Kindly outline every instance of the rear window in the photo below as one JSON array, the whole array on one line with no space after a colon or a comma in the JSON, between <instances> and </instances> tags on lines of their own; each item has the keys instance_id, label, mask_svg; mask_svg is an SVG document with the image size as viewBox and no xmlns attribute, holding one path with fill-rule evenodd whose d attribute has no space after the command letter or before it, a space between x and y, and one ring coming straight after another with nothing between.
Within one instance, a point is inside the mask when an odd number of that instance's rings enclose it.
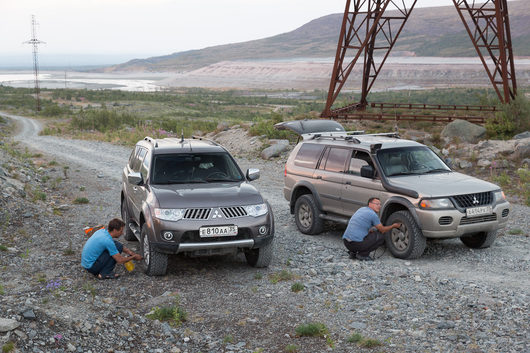
<instances>
[{"instance_id":1,"label":"rear window","mask_svg":"<svg viewBox=\"0 0 530 353\"><path fill-rule=\"evenodd\" d=\"M314 169L315 168L320 157L325 147L324 145L306 143L302 145L297 154L295 158L294 164L297 166Z\"/></svg>"}]
</instances>

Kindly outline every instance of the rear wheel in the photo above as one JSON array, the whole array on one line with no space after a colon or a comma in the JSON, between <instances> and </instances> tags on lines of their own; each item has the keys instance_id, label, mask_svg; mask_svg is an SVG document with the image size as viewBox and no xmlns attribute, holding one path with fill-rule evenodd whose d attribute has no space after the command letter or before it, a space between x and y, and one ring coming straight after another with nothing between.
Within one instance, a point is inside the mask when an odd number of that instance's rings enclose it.
<instances>
[{"instance_id":1,"label":"rear wheel","mask_svg":"<svg viewBox=\"0 0 530 353\"><path fill-rule=\"evenodd\" d=\"M409 211L402 210L391 214L388 220L388 224L399 223L403 225L398 229L393 228L385 238L386 245L395 257L405 259L412 259L420 257L423 253L426 247L426 239L423 235L422 232L417 223Z\"/></svg>"},{"instance_id":2,"label":"rear wheel","mask_svg":"<svg viewBox=\"0 0 530 353\"><path fill-rule=\"evenodd\" d=\"M142 255L144 258L143 260L145 268L145 273L150 276L165 275L167 270L168 256L167 254L160 253L153 249L150 243L147 230L147 226L145 223L142 227L141 233Z\"/></svg>"},{"instance_id":3,"label":"rear wheel","mask_svg":"<svg viewBox=\"0 0 530 353\"><path fill-rule=\"evenodd\" d=\"M251 249L245 252L246 262L251 266L259 268L268 267L272 259L273 249L273 240L270 243L257 249Z\"/></svg>"},{"instance_id":4,"label":"rear wheel","mask_svg":"<svg viewBox=\"0 0 530 353\"><path fill-rule=\"evenodd\" d=\"M492 231L488 232L482 232L466 236L460 238L463 243L467 246L471 248L487 248L491 246L495 240L497 235L497 231Z\"/></svg>"},{"instance_id":5,"label":"rear wheel","mask_svg":"<svg viewBox=\"0 0 530 353\"><path fill-rule=\"evenodd\" d=\"M300 196L296 201L295 206L295 218L296 224L299 230L303 233L312 235L321 233L323 229L323 220L319 216L320 211L317 206L313 196L310 194Z\"/></svg>"},{"instance_id":6,"label":"rear wheel","mask_svg":"<svg viewBox=\"0 0 530 353\"><path fill-rule=\"evenodd\" d=\"M137 239L133 232L129 226L129 220L128 209L127 204L125 199L124 199L121 204L121 213L122 219L125 223L124 230L124 239L128 241L136 241Z\"/></svg>"}]
</instances>

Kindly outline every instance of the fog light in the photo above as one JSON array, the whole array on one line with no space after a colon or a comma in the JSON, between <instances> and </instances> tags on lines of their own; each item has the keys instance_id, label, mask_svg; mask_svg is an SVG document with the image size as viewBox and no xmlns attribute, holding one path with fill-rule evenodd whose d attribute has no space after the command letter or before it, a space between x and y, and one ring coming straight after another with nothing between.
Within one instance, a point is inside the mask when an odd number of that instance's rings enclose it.
<instances>
[{"instance_id":1,"label":"fog light","mask_svg":"<svg viewBox=\"0 0 530 353\"><path fill-rule=\"evenodd\" d=\"M267 227L265 226L261 226L258 230L259 234L262 235L266 234L267 230Z\"/></svg>"},{"instance_id":2,"label":"fog light","mask_svg":"<svg viewBox=\"0 0 530 353\"><path fill-rule=\"evenodd\" d=\"M165 231L163 234L163 239L167 241L169 241L173 239L173 233L169 231Z\"/></svg>"}]
</instances>

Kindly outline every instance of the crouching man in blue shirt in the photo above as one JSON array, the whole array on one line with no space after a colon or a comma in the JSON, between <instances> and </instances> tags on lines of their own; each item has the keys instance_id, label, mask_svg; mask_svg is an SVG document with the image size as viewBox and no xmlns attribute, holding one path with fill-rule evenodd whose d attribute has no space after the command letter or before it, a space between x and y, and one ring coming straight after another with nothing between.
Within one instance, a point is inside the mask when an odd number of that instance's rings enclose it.
<instances>
[{"instance_id":1,"label":"crouching man in blue shirt","mask_svg":"<svg viewBox=\"0 0 530 353\"><path fill-rule=\"evenodd\" d=\"M373 261L369 255L371 251L375 250L385 242L384 234L392 229L401 227L401 223L395 223L389 226L383 226L377 214L380 210L381 206L381 201L377 198L369 198L367 206L358 209L350 219L347 227L343 236L344 243L349 252L350 256L363 261Z\"/></svg>"},{"instance_id":2,"label":"crouching man in blue shirt","mask_svg":"<svg viewBox=\"0 0 530 353\"><path fill-rule=\"evenodd\" d=\"M121 219L115 218L109 222L108 226L97 231L88 239L83 248L81 258L81 266L94 275L99 279L111 279L118 278L120 275L113 273L116 263L122 264L131 260L141 260L143 257L127 248L114 238L119 238L123 233L125 224ZM122 256L122 252L129 255L128 257Z\"/></svg>"}]
</instances>

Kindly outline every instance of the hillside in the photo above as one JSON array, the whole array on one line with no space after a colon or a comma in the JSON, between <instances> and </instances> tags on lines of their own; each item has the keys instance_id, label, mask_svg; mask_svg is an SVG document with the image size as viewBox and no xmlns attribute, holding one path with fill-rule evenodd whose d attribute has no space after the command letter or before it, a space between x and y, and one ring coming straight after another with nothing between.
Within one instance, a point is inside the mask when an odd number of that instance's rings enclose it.
<instances>
[{"instance_id":1,"label":"hillside","mask_svg":"<svg viewBox=\"0 0 530 353\"><path fill-rule=\"evenodd\" d=\"M106 71L188 71L222 61L304 58L329 58L334 57L343 14L333 14L313 20L293 31L262 39L234 44L229 44L170 54L171 55L132 60L126 63L107 68ZM415 8L393 51L396 56L399 52L417 56L475 56L475 51L454 6L444 6L445 7ZM512 39L516 56L530 56L530 23L529 18L530 0L509 1L509 4Z\"/></svg>"}]
</instances>

